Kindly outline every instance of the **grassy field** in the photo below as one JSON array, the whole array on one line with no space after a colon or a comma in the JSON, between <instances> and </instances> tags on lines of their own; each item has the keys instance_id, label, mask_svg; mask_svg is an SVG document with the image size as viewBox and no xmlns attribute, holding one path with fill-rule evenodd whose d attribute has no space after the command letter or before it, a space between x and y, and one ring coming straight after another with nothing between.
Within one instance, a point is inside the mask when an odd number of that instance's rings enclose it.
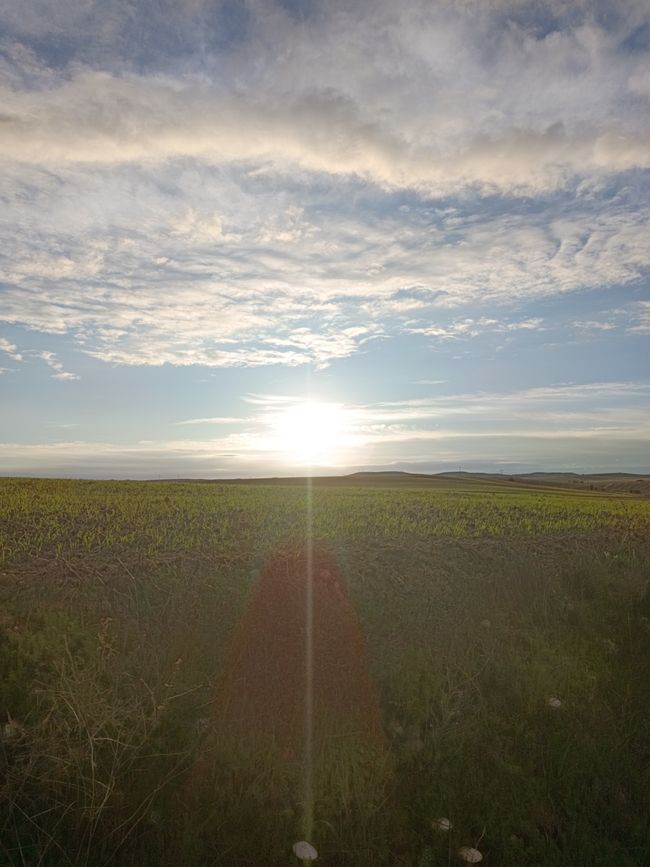
<instances>
[{"instance_id":1,"label":"grassy field","mask_svg":"<svg viewBox=\"0 0 650 867\"><path fill-rule=\"evenodd\" d=\"M335 554L363 630L388 745L382 774L366 774L357 754L317 776L313 839L323 865L382 865L416 867L457 864L460 846L476 847L493 867L646 867L650 861L650 557L650 500L627 495L611 496L469 480L382 478L315 482L313 490L313 538ZM197 761L207 749L215 690L234 632L269 553L306 540L307 496L304 484L100 482L3 479L0 486L0 861L1 865L280 865L298 863L290 848L302 836L303 796L296 769L272 767L262 756L235 754L215 771L208 803L196 803L187 785ZM441 816L451 820L450 832L434 827Z\"/></svg>"}]
</instances>

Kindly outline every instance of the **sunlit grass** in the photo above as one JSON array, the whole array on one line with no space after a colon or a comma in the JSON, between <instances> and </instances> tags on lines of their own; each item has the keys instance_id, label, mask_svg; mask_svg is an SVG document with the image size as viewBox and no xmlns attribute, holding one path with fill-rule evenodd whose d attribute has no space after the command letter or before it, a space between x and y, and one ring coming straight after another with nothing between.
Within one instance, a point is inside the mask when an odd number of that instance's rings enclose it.
<instances>
[{"instance_id":1,"label":"sunlit grass","mask_svg":"<svg viewBox=\"0 0 650 867\"><path fill-rule=\"evenodd\" d=\"M306 491L304 486L61 481L0 479L0 564L22 556L56 558L131 549L144 558L159 553L199 553L227 547L248 550L288 538L296 538L306 526ZM650 501L621 496L518 492L457 492L453 489L440 490L362 487L315 487L313 506L314 537L337 541L454 537L500 537L610 531L620 538L650 532Z\"/></svg>"}]
</instances>

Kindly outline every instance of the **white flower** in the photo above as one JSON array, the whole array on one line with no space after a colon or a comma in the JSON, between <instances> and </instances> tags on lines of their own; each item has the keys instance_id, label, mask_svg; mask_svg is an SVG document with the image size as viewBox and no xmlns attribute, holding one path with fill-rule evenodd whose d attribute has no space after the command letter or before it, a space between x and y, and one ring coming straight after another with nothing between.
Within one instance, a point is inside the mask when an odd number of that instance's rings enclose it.
<instances>
[{"instance_id":1,"label":"white flower","mask_svg":"<svg viewBox=\"0 0 650 867\"><path fill-rule=\"evenodd\" d=\"M210 722L209 718L203 718L197 719L194 725L195 734L200 735L204 734L207 730Z\"/></svg>"},{"instance_id":2,"label":"white flower","mask_svg":"<svg viewBox=\"0 0 650 867\"><path fill-rule=\"evenodd\" d=\"M2 736L0 739L6 743L18 740L22 736L23 731L20 725L13 719L9 718L9 721L2 728Z\"/></svg>"},{"instance_id":3,"label":"white flower","mask_svg":"<svg viewBox=\"0 0 650 867\"><path fill-rule=\"evenodd\" d=\"M444 832L447 832L451 830L453 826L449 819L445 817L441 817L433 820L432 827L436 830Z\"/></svg>"},{"instance_id":4,"label":"white flower","mask_svg":"<svg viewBox=\"0 0 650 867\"><path fill-rule=\"evenodd\" d=\"M475 848L464 846L459 849L458 855L461 860L467 863L475 864L481 862L483 859L481 852Z\"/></svg>"},{"instance_id":5,"label":"white flower","mask_svg":"<svg viewBox=\"0 0 650 867\"><path fill-rule=\"evenodd\" d=\"M549 697L547 703L548 707L555 710L560 708L563 705L560 699L556 697Z\"/></svg>"},{"instance_id":6,"label":"white flower","mask_svg":"<svg viewBox=\"0 0 650 867\"><path fill-rule=\"evenodd\" d=\"M296 856L298 858L304 861L312 861L317 860L318 854L315 848L307 841L300 841L293 844L293 852Z\"/></svg>"}]
</instances>

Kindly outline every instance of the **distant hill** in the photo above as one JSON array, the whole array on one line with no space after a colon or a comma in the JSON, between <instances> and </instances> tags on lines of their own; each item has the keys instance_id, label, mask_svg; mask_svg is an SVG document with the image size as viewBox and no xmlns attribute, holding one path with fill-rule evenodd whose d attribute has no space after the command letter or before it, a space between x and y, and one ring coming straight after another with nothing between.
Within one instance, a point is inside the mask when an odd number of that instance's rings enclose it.
<instances>
[{"instance_id":1,"label":"distant hill","mask_svg":"<svg viewBox=\"0 0 650 867\"><path fill-rule=\"evenodd\" d=\"M400 470L380 470L376 471L358 471L346 475L346 477L369 476L401 476L424 475L422 474L415 474Z\"/></svg>"},{"instance_id":2,"label":"distant hill","mask_svg":"<svg viewBox=\"0 0 650 867\"><path fill-rule=\"evenodd\" d=\"M537 472L520 474L490 473L473 473L461 471L430 474L409 472L398 470L374 471L359 471L345 475L331 476L314 476L312 480L315 486L365 486L432 487L465 491L489 490L498 491L509 489L543 490L550 488L586 492L598 492L650 496L650 475L623 473L580 474L572 472ZM255 484L291 486L305 484L305 477L267 477L263 478L218 479L168 479L164 481L246 485Z\"/></svg>"},{"instance_id":3,"label":"distant hill","mask_svg":"<svg viewBox=\"0 0 650 867\"><path fill-rule=\"evenodd\" d=\"M612 473L580 474L573 472L547 472L539 471L525 474L512 474L466 473L461 472L438 474L450 478L463 478L485 479L493 482L504 481L583 490L600 491L611 493L630 493L639 495L650 496L650 474Z\"/></svg>"}]
</instances>

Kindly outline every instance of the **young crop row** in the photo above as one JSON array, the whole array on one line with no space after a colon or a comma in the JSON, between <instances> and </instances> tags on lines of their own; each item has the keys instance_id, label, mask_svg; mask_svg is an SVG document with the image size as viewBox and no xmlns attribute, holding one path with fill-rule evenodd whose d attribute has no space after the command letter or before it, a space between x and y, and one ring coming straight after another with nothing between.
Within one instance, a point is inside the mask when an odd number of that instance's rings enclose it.
<instances>
[{"instance_id":1,"label":"young crop row","mask_svg":"<svg viewBox=\"0 0 650 867\"><path fill-rule=\"evenodd\" d=\"M303 537L307 532L307 489L295 486L180 483L99 482L58 480L0 479L0 563L39 556L54 559L137 548L143 558L167 551L210 551L242 547L263 548L289 538ZM583 496L552 492L481 493L415 489L316 486L313 491L313 536L335 542L363 540L424 539L432 537L482 537L586 533L597 531L631 534L645 533L650 527L650 501L627 497Z\"/></svg>"}]
</instances>

